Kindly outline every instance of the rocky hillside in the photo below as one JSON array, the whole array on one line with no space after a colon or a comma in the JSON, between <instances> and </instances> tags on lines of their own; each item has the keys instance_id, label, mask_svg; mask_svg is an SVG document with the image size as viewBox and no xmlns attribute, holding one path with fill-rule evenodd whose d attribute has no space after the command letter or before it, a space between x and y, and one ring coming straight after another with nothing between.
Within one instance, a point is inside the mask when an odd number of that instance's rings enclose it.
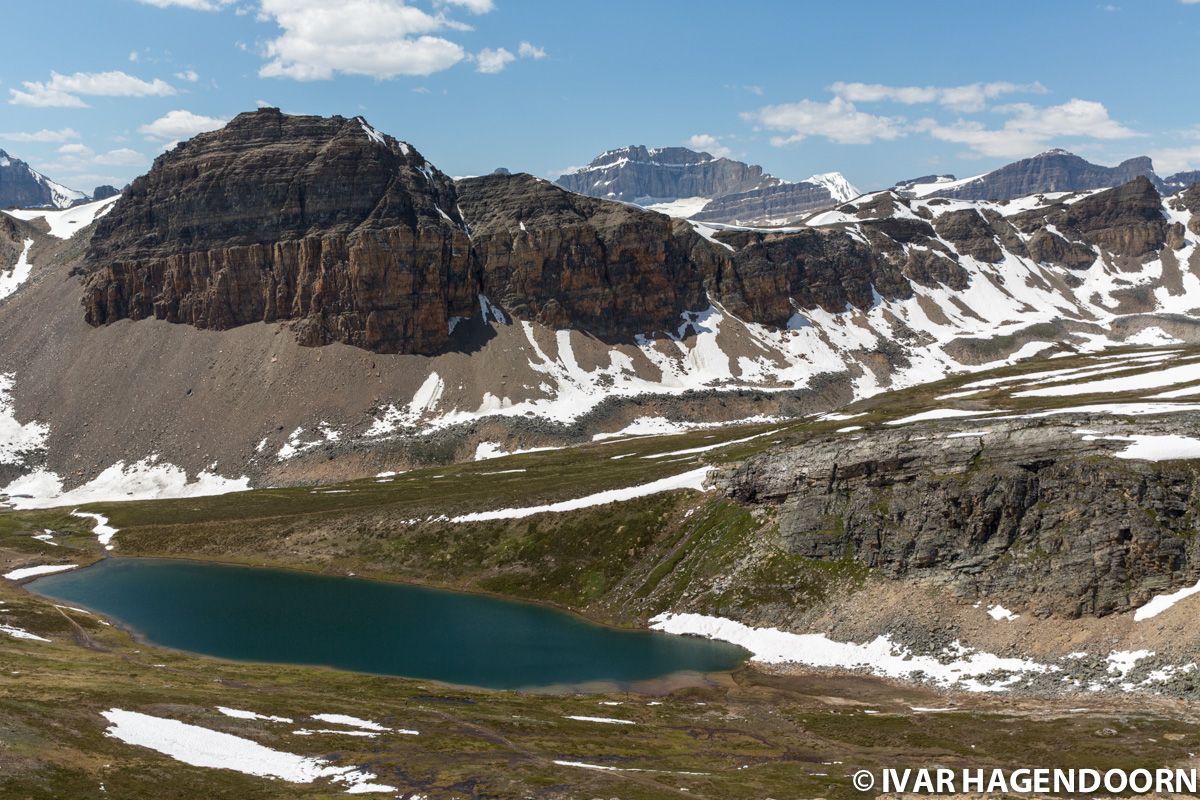
<instances>
[{"instance_id":1,"label":"rocky hillside","mask_svg":"<svg viewBox=\"0 0 1200 800\"><path fill-rule=\"evenodd\" d=\"M0 148L0 208L38 208L43 207L64 208L87 198L84 194L61 185L34 170L25 162L14 158Z\"/></svg>"},{"instance_id":2,"label":"rocky hillside","mask_svg":"<svg viewBox=\"0 0 1200 800\"><path fill-rule=\"evenodd\" d=\"M168 151L120 197L61 211L19 213L33 247L0 317L0 428L10 439L2 487L43 498L121 485L152 494L358 475L512 450L585 441L595 435L807 413L965 370L1126 342L1191 341L1196 331L1180 322L1200 292L1196 189L1164 198L1145 178L1114 189L990 203L874 192L785 229L718 228L576 193L526 175L498 175L452 182L408 145L377 132L361 119L293 117L264 109ZM7 250L5 271L15 265L20 236ZM274 402L258 402L265 385Z\"/></svg>"},{"instance_id":3,"label":"rocky hillside","mask_svg":"<svg viewBox=\"0 0 1200 800\"><path fill-rule=\"evenodd\" d=\"M896 184L895 188L905 194L926 197L935 196L977 201L1000 201L1041 193L1076 192L1113 187L1140 177L1148 178L1159 190L1167 188L1154 172L1151 160L1147 157L1131 158L1114 167L1107 167L1091 163L1065 150L1053 149L1029 158L1020 160L980 176L959 180L951 176L928 176Z\"/></svg>"}]
</instances>

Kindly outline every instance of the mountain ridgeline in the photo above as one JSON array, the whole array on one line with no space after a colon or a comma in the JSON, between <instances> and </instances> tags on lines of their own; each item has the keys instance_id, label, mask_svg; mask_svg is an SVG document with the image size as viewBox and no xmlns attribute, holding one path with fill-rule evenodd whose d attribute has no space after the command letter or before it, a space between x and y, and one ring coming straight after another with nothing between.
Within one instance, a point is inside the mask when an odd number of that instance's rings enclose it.
<instances>
[{"instance_id":1,"label":"mountain ridgeline","mask_svg":"<svg viewBox=\"0 0 1200 800\"><path fill-rule=\"evenodd\" d=\"M255 322L288 322L304 346L340 342L383 353L437 354L451 348L456 320L485 314L483 296L521 320L582 331L610 343L677 330L682 313L702 311L714 303L746 322L784 328L797 310L869 309L876 300L909 299L915 284L963 289L969 283L962 255L994 263L1007 253L1070 269L1090 266L1099 247L1120 258L1143 259L1165 248L1172 237L1154 181L1142 176L1116 189L1008 217L973 208L922 219L899 193L885 192L840 207L855 226L831 225L790 232L729 231L706 237L690 222L565 190L530 175L496 174L454 182L407 144L379 133L360 118L291 116L265 109L240 115L219 131L202 134L159 157L97 224L83 262L85 319L93 325L152 318L219 331Z\"/></svg>"},{"instance_id":2,"label":"mountain ridgeline","mask_svg":"<svg viewBox=\"0 0 1200 800\"><path fill-rule=\"evenodd\" d=\"M786 223L807 212L829 208L859 193L838 173L814 176L803 182L787 182L764 172L762 167L681 147L652 148L629 146L602 153L586 166L567 171L557 179L558 185L586 196L650 206L686 199L697 209L684 215L700 220L740 224L763 223Z\"/></svg>"}]
</instances>

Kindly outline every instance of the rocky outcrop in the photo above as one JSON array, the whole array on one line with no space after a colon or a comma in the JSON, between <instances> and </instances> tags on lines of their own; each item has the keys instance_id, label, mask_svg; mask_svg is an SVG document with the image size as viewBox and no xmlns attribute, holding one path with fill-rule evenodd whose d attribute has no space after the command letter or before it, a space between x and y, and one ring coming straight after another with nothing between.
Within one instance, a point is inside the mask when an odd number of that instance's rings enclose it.
<instances>
[{"instance_id":1,"label":"rocky outcrop","mask_svg":"<svg viewBox=\"0 0 1200 800\"><path fill-rule=\"evenodd\" d=\"M567 172L558 178L557 184L578 194L633 203L644 199L664 200L689 197L716 197L780 183L779 179L764 173L761 167L681 147L649 148L642 146L631 146L605 152L594 159L588 166Z\"/></svg>"},{"instance_id":2,"label":"rocky outcrop","mask_svg":"<svg viewBox=\"0 0 1200 800\"><path fill-rule=\"evenodd\" d=\"M1105 456L1099 445L1077 434L1083 422L1075 419L1070 425L989 422L987 435L947 437L939 431L876 430L854 437L825 437L753 458L724 477L725 492L744 503L776 505L780 533L793 553L822 561L853 559L895 579L930 578L945 581L961 594L985 597L1046 616L1103 615L1136 607L1164 588L1163 575L1179 575L1181 582L1193 582L1200 571L1200 529L1191 510L1200 499L1200 472L1193 462L1132 462Z\"/></svg>"},{"instance_id":3,"label":"rocky outcrop","mask_svg":"<svg viewBox=\"0 0 1200 800\"><path fill-rule=\"evenodd\" d=\"M709 304L705 289L721 270L722 250L701 238L687 223L626 205L599 200L570 192L526 174L492 175L458 182L459 205L470 230L481 274L482 292L516 317L556 328L577 328L608 341L629 340L636 334L677 329L682 311L705 309Z\"/></svg>"},{"instance_id":4,"label":"rocky outcrop","mask_svg":"<svg viewBox=\"0 0 1200 800\"><path fill-rule=\"evenodd\" d=\"M973 209L963 209L945 213L938 217L935 227L938 234L954 244L959 252L985 262L996 263L1002 260L1003 254L996 240L996 233L990 223L980 213Z\"/></svg>"},{"instance_id":5,"label":"rocky outcrop","mask_svg":"<svg viewBox=\"0 0 1200 800\"><path fill-rule=\"evenodd\" d=\"M931 192L934 196L949 197L965 200L1005 200L1039 193L1060 192L1074 192L1119 186L1139 177L1144 177L1161 188L1161 181L1154 172L1151 160L1147 157L1131 158L1114 167L1093 164L1067 151L1056 149L1005 166L960 186Z\"/></svg>"},{"instance_id":6,"label":"rocky outcrop","mask_svg":"<svg viewBox=\"0 0 1200 800\"><path fill-rule=\"evenodd\" d=\"M734 256L732 271L721 283L719 297L724 306L738 317L778 327L785 326L798 309L821 309L836 313L849 307L868 308L874 303L875 291L886 298L911 297L911 289L898 264L877 256L869 245L840 231L805 230L783 235L760 234L747 240Z\"/></svg>"},{"instance_id":7,"label":"rocky outcrop","mask_svg":"<svg viewBox=\"0 0 1200 800\"><path fill-rule=\"evenodd\" d=\"M25 235L17 221L0 212L0 277L4 276L7 271L11 270L22 252Z\"/></svg>"},{"instance_id":8,"label":"rocky outcrop","mask_svg":"<svg viewBox=\"0 0 1200 800\"><path fill-rule=\"evenodd\" d=\"M105 185L96 186L91 195L91 200L103 200L115 196L121 192L113 186L105 184Z\"/></svg>"},{"instance_id":9,"label":"rocky outcrop","mask_svg":"<svg viewBox=\"0 0 1200 800\"><path fill-rule=\"evenodd\" d=\"M447 345L450 318L470 315L477 305L469 239L457 211L454 183L408 145L374 131L361 118L288 116L273 108L240 115L219 131L198 136L159 157L150 172L134 181L110 213L100 220L86 253L84 306L87 322L98 326L115 320L153 318L221 330L253 322L290 321L302 343L316 345L339 341L383 352L435 353Z\"/></svg>"},{"instance_id":10,"label":"rocky outcrop","mask_svg":"<svg viewBox=\"0 0 1200 800\"><path fill-rule=\"evenodd\" d=\"M38 208L43 207L64 208L85 197L82 193L72 190L57 183L31 168L27 163L11 156L3 150L0 150L0 208Z\"/></svg>"},{"instance_id":11,"label":"rocky outcrop","mask_svg":"<svg viewBox=\"0 0 1200 800\"><path fill-rule=\"evenodd\" d=\"M1172 200L1177 208L1190 212L1190 218L1187 227L1193 234L1200 236L1200 184L1195 184Z\"/></svg>"}]
</instances>

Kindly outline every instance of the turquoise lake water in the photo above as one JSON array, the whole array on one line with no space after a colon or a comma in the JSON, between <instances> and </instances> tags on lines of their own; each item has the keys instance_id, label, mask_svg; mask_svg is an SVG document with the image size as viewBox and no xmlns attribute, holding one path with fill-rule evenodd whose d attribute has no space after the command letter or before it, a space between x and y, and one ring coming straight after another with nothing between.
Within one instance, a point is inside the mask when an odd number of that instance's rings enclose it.
<instances>
[{"instance_id":1,"label":"turquoise lake water","mask_svg":"<svg viewBox=\"0 0 1200 800\"><path fill-rule=\"evenodd\" d=\"M102 613L134 631L149 643L205 655L251 661L328 666L348 670L435 680L495 689L524 689L595 682L630 683L685 672L712 672L733 669L748 655L743 649L724 643L660 633L611 629L554 609L479 595L389 583L280 570L173 560L110 558L88 568L42 577L27 586L37 594Z\"/></svg>"}]
</instances>

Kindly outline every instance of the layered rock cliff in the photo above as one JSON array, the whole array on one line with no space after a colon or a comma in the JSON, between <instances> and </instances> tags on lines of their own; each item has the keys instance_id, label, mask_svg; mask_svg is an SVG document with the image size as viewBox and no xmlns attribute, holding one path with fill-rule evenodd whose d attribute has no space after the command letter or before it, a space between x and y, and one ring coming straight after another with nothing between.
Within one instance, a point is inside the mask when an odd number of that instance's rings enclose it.
<instances>
[{"instance_id":1,"label":"layered rock cliff","mask_svg":"<svg viewBox=\"0 0 1200 800\"><path fill-rule=\"evenodd\" d=\"M564 173L557 181L559 185L579 194L628 202L638 202L646 199L663 200L692 197L715 197L781 183L778 179L763 172L762 167L681 147L649 148L642 146L630 146L605 152L593 159L588 166Z\"/></svg>"},{"instance_id":2,"label":"layered rock cliff","mask_svg":"<svg viewBox=\"0 0 1200 800\"><path fill-rule=\"evenodd\" d=\"M1145 156L1130 158L1114 167L1106 167L1091 163L1065 150L1049 150L1030 158L1024 158L969 181L953 181L953 175L927 176L896 185L896 190L922 197L947 197L962 200L1004 200L1051 192L1082 192L1123 185L1137 178L1146 178L1161 191L1165 186L1154 172L1153 162Z\"/></svg>"},{"instance_id":3,"label":"layered rock cliff","mask_svg":"<svg viewBox=\"0 0 1200 800\"><path fill-rule=\"evenodd\" d=\"M459 181L458 190L462 212L469 226L481 275L481 290L515 317L557 328L576 328L606 340L630 340L635 334L676 329L682 311L705 309L709 303L707 293L721 269L722 251L694 232L689 224L627 205L599 200L566 191L529 175L495 175Z\"/></svg>"},{"instance_id":4,"label":"layered rock cliff","mask_svg":"<svg viewBox=\"0 0 1200 800\"><path fill-rule=\"evenodd\" d=\"M693 215L692 219L740 224L770 222L774 224L786 223L807 212L831 207L844 198L834 197L827 186L809 182L784 183L716 197L699 212Z\"/></svg>"},{"instance_id":5,"label":"layered rock cliff","mask_svg":"<svg viewBox=\"0 0 1200 800\"><path fill-rule=\"evenodd\" d=\"M158 158L150 172L134 181L110 213L101 220L87 249L84 304L87 322L98 326L114 320L154 318L212 329L226 329L253 322L291 321L302 343L316 345L339 341L383 352L433 353L447 345L450 318L470 315L477 304L469 239L458 212L454 183L408 145L374 131L361 118L289 116L273 108L240 115L219 131L198 136Z\"/></svg>"},{"instance_id":6,"label":"layered rock cliff","mask_svg":"<svg viewBox=\"0 0 1200 800\"><path fill-rule=\"evenodd\" d=\"M1200 499L1200 475L1194 462L1140 462L1111 458L1078 431L1106 421L1076 419L1066 424L1011 421L985 423L986 430L945 435L945 431L878 429L859 436L829 436L752 458L724 478L726 492L742 502L775 507L780 533L792 554L828 562L852 559L893 578L932 579L945 582L962 595L994 598L1042 616L1104 615L1137 607L1173 583L1189 584L1200 571L1199 528L1192 510Z\"/></svg>"}]
</instances>

